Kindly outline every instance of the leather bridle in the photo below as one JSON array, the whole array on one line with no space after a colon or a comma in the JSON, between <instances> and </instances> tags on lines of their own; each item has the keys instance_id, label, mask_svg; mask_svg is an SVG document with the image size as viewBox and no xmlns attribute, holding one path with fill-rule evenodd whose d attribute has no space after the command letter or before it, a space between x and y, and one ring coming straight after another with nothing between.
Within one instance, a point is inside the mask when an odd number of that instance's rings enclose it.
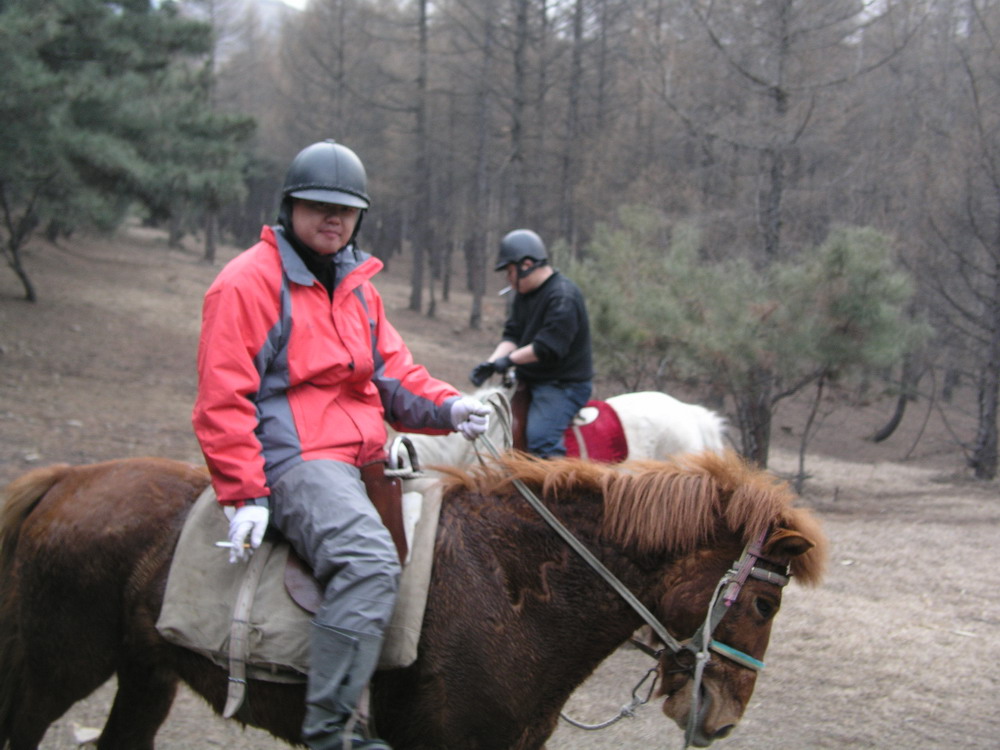
<instances>
[{"instance_id":1,"label":"leather bridle","mask_svg":"<svg viewBox=\"0 0 1000 750\"><path fill-rule=\"evenodd\" d=\"M782 574L757 566L762 561L777 564L763 556L763 545L768 534L765 529L756 540L745 547L740 557L722 577L716 587L711 600L706 618L692 637L680 644L680 650L690 652L694 658L693 664L686 670L692 672L691 702L685 736L685 748L689 746L696 733L701 711L701 685L705 668L710 661L710 652L714 652L744 667L758 672L764 669L765 663L712 637L716 628L738 598L743 587L749 578L754 578L783 588L789 581L788 571ZM679 650L667 645L676 655Z\"/></svg>"}]
</instances>

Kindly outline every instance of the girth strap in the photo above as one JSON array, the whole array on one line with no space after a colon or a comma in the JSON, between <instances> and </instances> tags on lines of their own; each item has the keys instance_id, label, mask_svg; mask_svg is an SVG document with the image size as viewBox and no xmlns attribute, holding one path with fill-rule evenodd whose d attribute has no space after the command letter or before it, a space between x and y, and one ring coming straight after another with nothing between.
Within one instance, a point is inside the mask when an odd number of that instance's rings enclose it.
<instances>
[{"instance_id":1,"label":"girth strap","mask_svg":"<svg viewBox=\"0 0 1000 750\"><path fill-rule=\"evenodd\" d=\"M258 584L273 545L266 538L252 554L246 568L241 586L237 595L230 632L229 651L229 676L227 700L223 713L224 718L232 718L242 706L246 695L246 663L249 656L249 644L250 616L254 599Z\"/></svg>"},{"instance_id":2,"label":"girth strap","mask_svg":"<svg viewBox=\"0 0 1000 750\"><path fill-rule=\"evenodd\" d=\"M589 455L587 445L582 431L579 426L575 424L571 424L571 429L575 438L576 438L579 451L579 458L585 460L589 460Z\"/></svg>"}]
</instances>

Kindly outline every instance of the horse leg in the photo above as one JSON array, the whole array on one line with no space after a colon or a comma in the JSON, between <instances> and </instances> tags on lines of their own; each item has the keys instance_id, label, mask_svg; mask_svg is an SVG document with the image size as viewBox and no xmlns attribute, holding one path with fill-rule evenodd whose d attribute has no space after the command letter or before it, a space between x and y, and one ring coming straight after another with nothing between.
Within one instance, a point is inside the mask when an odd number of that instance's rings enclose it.
<instances>
[{"instance_id":1,"label":"horse leg","mask_svg":"<svg viewBox=\"0 0 1000 750\"><path fill-rule=\"evenodd\" d=\"M112 708L97 745L98 750L153 750L155 736L168 714L176 693L178 678L174 673L156 665L145 663L128 662L117 671L118 687Z\"/></svg>"},{"instance_id":2,"label":"horse leg","mask_svg":"<svg viewBox=\"0 0 1000 750\"><path fill-rule=\"evenodd\" d=\"M0 746L12 750L35 750L49 727L76 703L98 689L114 673L114 651L103 643L81 638L79 630L66 626L62 608L56 611L51 607L26 606L19 596L9 595L6 604L10 607L4 624L6 631L0 661L3 672L0 676ZM24 633L32 634L33 638L24 638ZM43 587L35 586L36 593ZM39 595L40 600L45 601L44 595Z\"/></svg>"},{"instance_id":3,"label":"horse leg","mask_svg":"<svg viewBox=\"0 0 1000 750\"><path fill-rule=\"evenodd\" d=\"M50 725L59 719L74 703L88 695L99 687L111 673L110 670L102 676L97 674L81 675L72 670L60 669L57 663L38 661L32 669L23 673L18 695L13 699L8 719L8 737L10 750L36 750ZM1 742L0 746L8 747Z\"/></svg>"},{"instance_id":4,"label":"horse leg","mask_svg":"<svg viewBox=\"0 0 1000 750\"><path fill-rule=\"evenodd\" d=\"M41 712L33 710L24 710L19 707L20 701L16 701L12 708L12 714L9 719L9 725L4 732L0 732L0 747L7 748L11 750L37 750L48 728L60 716L59 712Z\"/></svg>"}]
</instances>

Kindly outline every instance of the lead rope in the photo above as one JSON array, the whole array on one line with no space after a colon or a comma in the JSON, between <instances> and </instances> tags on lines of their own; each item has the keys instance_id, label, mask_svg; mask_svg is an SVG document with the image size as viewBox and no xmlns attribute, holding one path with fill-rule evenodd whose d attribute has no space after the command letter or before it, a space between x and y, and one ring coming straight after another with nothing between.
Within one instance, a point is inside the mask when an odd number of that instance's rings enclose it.
<instances>
[{"instance_id":1,"label":"lead rope","mask_svg":"<svg viewBox=\"0 0 1000 750\"><path fill-rule=\"evenodd\" d=\"M597 724L587 724L574 719L562 711L559 716L565 721L576 728L588 731L595 731L604 729L611 726L624 718L633 718L637 709L647 703L651 698L658 679L658 665L649 669L632 691L632 699L626 704L621 707L618 714L610 719ZM653 678L644 698L637 695L642 686L652 674Z\"/></svg>"}]
</instances>

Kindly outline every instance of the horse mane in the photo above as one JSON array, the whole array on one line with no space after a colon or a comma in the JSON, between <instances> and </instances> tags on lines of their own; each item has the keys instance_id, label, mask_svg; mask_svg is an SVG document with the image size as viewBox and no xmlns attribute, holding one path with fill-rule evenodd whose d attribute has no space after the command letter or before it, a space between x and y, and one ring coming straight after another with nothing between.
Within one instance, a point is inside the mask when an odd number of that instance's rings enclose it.
<instances>
[{"instance_id":1,"label":"horse mane","mask_svg":"<svg viewBox=\"0 0 1000 750\"><path fill-rule=\"evenodd\" d=\"M544 497L553 498L573 492L600 493L605 498L601 534L617 543L633 547L643 553L688 553L711 541L720 521L732 532L740 534L744 544L754 541L767 529L772 529L772 538L794 530L813 543L812 549L791 559L792 574L805 585L819 584L825 563L827 542L820 526L809 510L793 506L796 496L787 484L768 472L753 468L732 450L720 455L708 451L698 454L688 454L669 461L632 461L617 465L601 464L575 459L542 459L519 452L508 453L500 460L476 467L447 470L446 489L458 487L485 494L510 493L517 478Z\"/></svg>"}]
</instances>

